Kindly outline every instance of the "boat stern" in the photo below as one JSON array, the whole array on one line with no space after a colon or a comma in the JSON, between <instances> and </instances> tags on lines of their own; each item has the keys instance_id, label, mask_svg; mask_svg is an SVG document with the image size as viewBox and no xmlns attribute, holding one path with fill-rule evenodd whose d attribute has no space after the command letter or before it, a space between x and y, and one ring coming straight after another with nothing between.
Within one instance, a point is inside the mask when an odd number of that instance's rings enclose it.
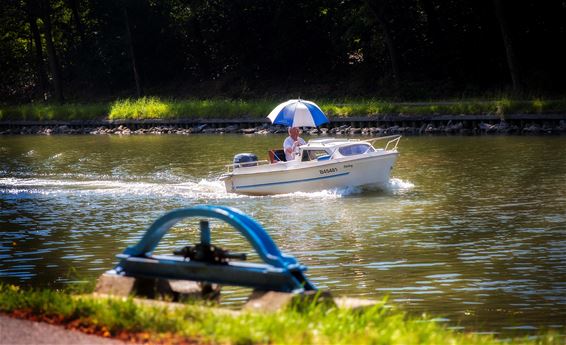
<instances>
[{"instance_id":1,"label":"boat stern","mask_svg":"<svg viewBox=\"0 0 566 345\"><path fill-rule=\"evenodd\" d=\"M234 193L235 191L235 189L233 179L233 174L231 173L227 173L222 175L221 174L220 180L223 181L225 186L226 192L230 193Z\"/></svg>"}]
</instances>

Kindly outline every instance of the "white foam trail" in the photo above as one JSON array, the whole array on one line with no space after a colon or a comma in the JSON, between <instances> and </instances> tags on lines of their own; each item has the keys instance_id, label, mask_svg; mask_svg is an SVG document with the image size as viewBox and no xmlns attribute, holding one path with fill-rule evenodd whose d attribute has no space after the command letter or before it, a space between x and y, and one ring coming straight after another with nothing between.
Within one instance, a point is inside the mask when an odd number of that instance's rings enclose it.
<instances>
[{"instance_id":1,"label":"white foam trail","mask_svg":"<svg viewBox=\"0 0 566 345\"><path fill-rule=\"evenodd\" d=\"M391 191L406 190L412 189L415 185L413 183L396 178L391 178L387 186L387 189Z\"/></svg>"},{"instance_id":2,"label":"white foam trail","mask_svg":"<svg viewBox=\"0 0 566 345\"><path fill-rule=\"evenodd\" d=\"M388 184L382 187L353 187L351 186L333 189L307 193L305 192L298 192L279 195L275 197L296 197L322 199L335 199L352 195L361 194L367 191L399 192L407 191L414 187L413 183L396 178L391 178Z\"/></svg>"},{"instance_id":3,"label":"white foam trail","mask_svg":"<svg viewBox=\"0 0 566 345\"><path fill-rule=\"evenodd\" d=\"M133 181L111 180L105 175L106 179L86 180L35 178L18 178L14 177L0 178L0 191L11 194L24 193L35 193L47 195L66 193L128 195L137 195L176 196L190 198L212 199L241 198L264 198L269 196L248 196L230 193L226 192L223 182L218 179L211 180L205 179L177 183L170 180L162 183ZM328 199L335 199L351 193L351 188L333 190L326 190L315 192L299 192L270 196L276 198L299 198Z\"/></svg>"},{"instance_id":4,"label":"white foam trail","mask_svg":"<svg viewBox=\"0 0 566 345\"><path fill-rule=\"evenodd\" d=\"M58 180L31 178L27 179L23 178L0 178L0 186L8 187L4 191L12 194L26 192L45 194L76 193L80 193L126 195L146 195L169 196L177 196L191 198L202 198L209 199L242 197L238 195L226 193L224 185L221 181L211 181L203 180L196 182L190 181L182 183L163 183L107 180L88 180L84 181L70 180Z\"/></svg>"},{"instance_id":5,"label":"white foam trail","mask_svg":"<svg viewBox=\"0 0 566 345\"><path fill-rule=\"evenodd\" d=\"M175 196L179 197L205 199L263 198L267 197L278 198L301 198L323 200L336 199L355 194L362 194L364 190L358 187L349 187L311 192L298 192L269 196L246 196L226 192L223 182L218 179L180 182L181 178L169 178L162 182L148 182L136 180L110 180L106 175L103 179L86 179L80 180L70 179L24 178L10 177L0 178L0 192L12 194L23 193L36 193L48 195L65 193L129 195L140 195ZM385 191L394 192L409 190L414 187L412 183L395 178L386 186Z\"/></svg>"},{"instance_id":6,"label":"white foam trail","mask_svg":"<svg viewBox=\"0 0 566 345\"><path fill-rule=\"evenodd\" d=\"M309 198L322 200L327 199L334 199L341 198L344 194L339 190L321 190L323 191L311 192L297 192L285 194L273 195L272 198Z\"/></svg>"}]
</instances>

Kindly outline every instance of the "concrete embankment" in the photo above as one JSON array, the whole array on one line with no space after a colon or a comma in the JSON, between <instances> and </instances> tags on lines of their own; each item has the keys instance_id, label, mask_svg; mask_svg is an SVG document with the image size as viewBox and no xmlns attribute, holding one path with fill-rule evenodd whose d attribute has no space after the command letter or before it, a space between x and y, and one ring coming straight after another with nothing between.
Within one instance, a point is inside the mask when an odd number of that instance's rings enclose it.
<instances>
[{"instance_id":1,"label":"concrete embankment","mask_svg":"<svg viewBox=\"0 0 566 345\"><path fill-rule=\"evenodd\" d=\"M406 135L439 134L566 134L566 114L513 114L505 116L487 115L387 115L340 118L331 118L331 122L318 129L309 130L310 134L355 135L379 135L402 134ZM198 133L215 134L230 133L255 134L286 133L285 127L270 124L267 119L253 118L240 118L236 119L173 119L159 120L155 119L137 120L82 120L60 121L0 121L0 135L37 134L43 135L58 134L117 134L121 135L136 134L193 134Z\"/></svg>"}]
</instances>

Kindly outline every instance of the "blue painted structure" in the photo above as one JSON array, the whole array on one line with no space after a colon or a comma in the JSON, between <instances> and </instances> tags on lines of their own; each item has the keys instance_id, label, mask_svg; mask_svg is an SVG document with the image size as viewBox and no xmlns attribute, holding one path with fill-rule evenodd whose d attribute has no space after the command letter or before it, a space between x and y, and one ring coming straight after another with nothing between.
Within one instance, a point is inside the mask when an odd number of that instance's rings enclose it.
<instances>
[{"instance_id":1,"label":"blue painted structure","mask_svg":"<svg viewBox=\"0 0 566 345\"><path fill-rule=\"evenodd\" d=\"M144 236L136 245L126 248L123 253L118 255L121 262L109 273L137 277L188 280L249 287L261 290L268 290L299 293L317 289L304 275L307 268L299 263L293 256L282 254L271 238L259 223L236 208L221 206L200 205L190 208L178 209L170 212L157 219L147 230ZM189 259L183 256L175 255L165 255L155 256L151 254L168 230L180 221L189 217L214 218L225 221L239 231L249 242L265 264L250 263L228 260L235 257L242 258L240 254L232 255L228 254L220 260L214 262L207 260ZM211 237L208 221L201 220L200 225L201 237L201 243L193 247L185 247L183 252L192 252L205 249L206 254L214 253L218 255L224 251L211 245Z\"/></svg>"}]
</instances>

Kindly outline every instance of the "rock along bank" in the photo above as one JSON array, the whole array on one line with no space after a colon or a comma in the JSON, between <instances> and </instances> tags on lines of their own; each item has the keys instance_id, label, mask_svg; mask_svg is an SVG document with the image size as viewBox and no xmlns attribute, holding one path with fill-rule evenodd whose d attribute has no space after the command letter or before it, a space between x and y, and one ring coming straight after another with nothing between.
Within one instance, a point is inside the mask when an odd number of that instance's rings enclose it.
<instances>
[{"instance_id":1,"label":"rock along bank","mask_svg":"<svg viewBox=\"0 0 566 345\"><path fill-rule=\"evenodd\" d=\"M376 136L396 134L413 135L444 135L449 134L466 135L499 134L566 134L566 114L512 114L507 116L484 115L386 115L363 117L331 118L331 122L319 128L304 130L313 135L369 135ZM36 135L73 134L110 135L169 134L189 135L194 134L222 134L226 133L247 134L269 134L286 133L286 128L278 125L273 125L265 119L239 118L241 119L180 119L158 120L90 120L56 121L0 121L0 135Z\"/></svg>"}]
</instances>

